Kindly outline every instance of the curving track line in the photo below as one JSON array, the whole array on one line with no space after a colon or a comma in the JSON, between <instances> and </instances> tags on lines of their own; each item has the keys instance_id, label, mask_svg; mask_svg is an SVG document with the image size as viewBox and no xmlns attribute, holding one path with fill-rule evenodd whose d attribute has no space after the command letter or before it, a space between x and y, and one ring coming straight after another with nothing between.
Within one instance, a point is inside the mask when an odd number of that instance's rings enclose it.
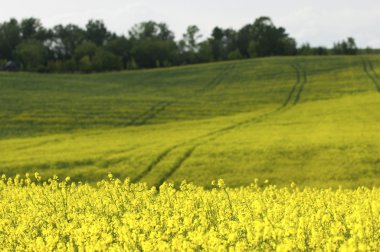
<instances>
[{"instance_id":1,"label":"curving track line","mask_svg":"<svg viewBox=\"0 0 380 252\"><path fill-rule=\"evenodd\" d=\"M251 123L258 123L264 121L268 117L286 108L288 104L286 101L282 106L271 112L266 113L255 117L232 125L210 133L204 137L210 137L209 139L205 139L201 142L196 144L188 149L180 159L174 164L160 181L154 186L158 187L165 181L171 177L181 166L186 160L190 158L195 149L204 144L211 141L216 139L220 136L222 136L222 133L232 130L246 124ZM306 70L298 65L294 65L296 72L297 80L295 84L294 84L288 97L290 97L289 101L291 100L296 89L299 88L295 96L293 104L290 106L294 106L298 104L302 94L305 84L307 84L307 74ZM301 70L302 72L302 80L301 77Z\"/></svg>"},{"instance_id":2,"label":"curving track line","mask_svg":"<svg viewBox=\"0 0 380 252\"><path fill-rule=\"evenodd\" d=\"M202 88L194 92L197 93L204 93L216 88L217 86L221 84L221 83L230 71L231 71L235 68L235 64L229 64L231 65L226 65L220 73L205 86Z\"/></svg>"},{"instance_id":3,"label":"curving track line","mask_svg":"<svg viewBox=\"0 0 380 252\"><path fill-rule=\"evenodd\" d=\"M156 165L157 165L170 154L170 152L179 147L189 145L187 144L193 143L176 162L173 166L169 168L167 173L158 181L155 186L158 187L164 182L168 179L190 158L193 153L199 146L203 145L208 142L214 140L223 135L223 133L227 132L244 125L251 123L257 123L263 121L268 117L281 111L285 109L288 109L298 104L302 93L304 89L305 84L307 84L307 73L305 69L301 67L297 64L291 65L295 70L296 76L296 80L284 102L280 107L275 110L231 125L198 137L183 143L175 145L167 149L158 156L140 175L133 180L134 182L138 182L150 172L153 170Z\"/></svg>"},{"instance_id":4,"label":"curving track line","mask_svg":"<svg viewBox=\"0 0 380 252\"><path fill-rule=\"evenodd\" d=\"M295 65L296 68L298 68L298 72L297 74L298 78L303 79L298 81L300 81L300 83L299 88L294 101L293 104L294 105L298 104L300 100L302 92L303 92L305 84L307 84L308 81L307 74L306 70L298 65ZM301 70L302 72L302 78L301 75Z\"/></svg>"},{"instance_id":5,"label":"curving track line","mask_svg":"<svg viewBox=\"0 0 380 252\"><path fill-rule=\"evenodd\" d=\"M290 93L289 94L285 100L282 106L283 107L287 107L290 102L293 96L293 95L296 91L297 87L301 81L300 72L297 66L295 65L291 65L292 68L294 68L296 75L296 82L291 89Z\"/></svg>"},{"instance_id":6,"label":"curving track line","mask_svg":"<svg viewBox=\"0 0 380 252\"><path fill-rule=\"evenodd\" d=\"M132 119L128 125L135 125L133 126L141 125L145 124L148 120L153 119L157 114L166 109L166 107L172 104L174 102L159 102L144 112L140 115Z\"/></svg>"},{"instance_id":7,"label":"curving track line","mask_svg":"<svg viewBox=\"0 0 380 252\"><path fill-rule=\"evenodd\" d=\"M364 59L362 60L363 64L363 67L364 71L366 74L371 80L375 86L376 89L379 93L380 91L380 87L379 78L373 66L372 62L368 59Z\"/></svg>"},{"instance_id":8,"label":"curving track line","mask_svg":"<svg viewBox=\"0 0 380 252\"><path fill-rule=\"evenodd\" d=\"M143 172L133 179L131 181L135 183L138 182L150 172L151 172L153 168L161 162L166 156L170 154L170 152L180 146L180 144L176 145L175 145L167 149L161 153L145 168Z\"/></svg>"},{"instance_id":9,"label":"curving track line","mask_svg":"<svg viewBox=\"0 0 380 252\"><path fill-rule=\"evenodd\" d=\"M160 113L164 111L168 107L172 105L177 102L178 102L179 99L187 98L189 96L184 96L171 101L163 101L159 102L141 114L131 120L128 124L130 126L135 126L142 125L146 123L150 120L154 118ZM219 85L221 84L221 83L228 74L229 72L235 68L235 64L229 64L224 67L213 79L202 88L198 90L195 90L193 94L189 95L191 96L202 93L205 93L214 89Z\"/></svg>"}]
</instances>

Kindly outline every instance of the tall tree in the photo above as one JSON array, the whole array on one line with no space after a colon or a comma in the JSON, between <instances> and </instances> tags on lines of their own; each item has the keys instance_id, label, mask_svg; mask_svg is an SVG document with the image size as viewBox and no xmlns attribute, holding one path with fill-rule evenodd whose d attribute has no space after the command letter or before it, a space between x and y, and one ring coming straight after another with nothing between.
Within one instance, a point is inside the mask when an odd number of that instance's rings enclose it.
<instances>
[{"instance_id":1,"label":"tall tree","mask_svg":"<svg viewBox=\"0 0 380 252\"><path fill-rule=\"evenodd\" d=\"M86 39L94 43L98 46L103 46L108 38L109 38L110 34L107 29L103 21L99 20L91 20L87 23L86 28Z\"/></svg>"},{"instance_id":2,"label":"tall tree","mask_svg":"<svg viewBox=\"0 0 380 252\"><path fill-rule=\"evenodd\" d=\"M115 37L111 38L105 46L105 49L121 58L123 67L126 68L127 66L128 61L132 60L131 51L132 51L132 47L131 43L126 37L122 36L121 37L113 36Z\"/></svg>"},{"instance_id":3,"label":"tall tree","mask_svg":"<svg viewBox=\"0 0 380 252\"><path fill-rule=\"evenodd\" d=\"M234 30L230 28L224 30L224 36L222 41L223 43L223 48L225 52L224 54L227 55L237 49L237 32Z\"/></svg>"},{"instance_id":4,"label":"tall tree","mask_svg":"<svg viewBox=\"0 0 380 252\"><path fill-rule=\"evenodd\" d=\"M238 31L236 45L239 50L241 54L244 58L248 58L252 56L251 55L249 51L249 47L252 40L253 40L252 30L252 26L253 25L249 24L243 27Z\"/></svg>"},{"instance_id":5,"label":"tall tree","mask_svg":"<svg viewBox=\"0 0 380 252\"><path fill-rule=\"evenodd\" d=\"M145 68L157 67L166 66L172 65L177 63L178 55L179 51L177 45L174 40L174 33L170 30L166 24L162 23L158 23L151 21L140 23L134 26L129 33L132 47L132 57L136 62L138 66Z\"/></svg>"},{"instance_id":6,"label":"tall tree","mask_svg":"<svg viewBox=\"0 0 380 252\"><path fill-rule=\"evenodd\" d=\"M185 34L183 34L183 38L178 42L178 47L181 59L180 58L181 64L196 63L198 60L200 46L199 41L202 36L199 29L196 25L192 25L187 27L187 29Z\"/></svg>"},{"instance_id":7,"label":"tall tree","mask_svg":"<svg viewBox=\"0 0 380 252\"><path fill-rule=\"evenodd\" d=\"M199 49L199 39L203 38L202 37L202 35L200 33L200 29L195 25L190 25L192 26L188 26L188 27L185 34L183 34L183 40L185 43L186 50L192 52L197 52Z\"/></svg>"},{"instance_id":8,"label":"tall tree","mask_svg":"<svg viewBox=\"0 0 380 252\"><path fill-rule=\"evenodd\" d=\"M44 68L44 66L47 62L47 56L48 54L47 49L43 44L42 42L35 40L26 40L19 44L16 48L14 52L15 57L18 62L21 63L22 68L26 70L32 71L36 71L42 69L40 68Z\"/></svg>"},{"instance_id":9,"label":"tall tree","mask_svg":"<svg viewBox=\"0 0 380 252\"><path fill-rule=\"evenodd\" d=\"M44 41L50 38L51 36L50 32L44 28L40 20L32 17L30 17L22 20L20 25L22 38L24 41L29 39L33 39L38 40L43 42Z\"/></svg>"},{"instance_id":10,"label":"tall tree","mask_svg":"<svg viewBox=\"0 0 380 252\"><path fill-rule=\"evenodd\" d=\"M218 60L226 60L230 58L233 59L240 58L241 54L239 54L241 53L236 51L238 47L237 46L237 32L231 28L227 29L223 29L218 27L215 27L212 32L212 36L209 41L212 49L213 59L217 61Z\"/></svg>"},{"instance_id":11,"label":"tall tree","mask_svg":"<svg viewBox=\"0 0 380 252\"><path fill-rule=\"evenodd\" d=\"M69 59L73 57L76 48L84 41L86 36L85 31L76 25L70 24L65 26L61 25L54 26L53 30L54 34L55 42L52 49L55 54L57 59Z\"/></svg>"},{"instance_id":12,"label":"tall tree","mask_svg":"<svg viewBox=\"0 0 380 252\"><path fill-rule=\"evenodd\" d=\"M93 69L96 71L104 71L121 70L122 68L122 61L120 57L102 48L98 48L92 60Z\"/></svg>"},{"instance_id":13,"label":"tall tree","mask_svg":"<svg viewBox=\"0 0 380 252\"><path fill-rule=\"evenodd\" d=\"M355 40L351 37L350 37L346 39L348 40L344 40L340 42L334 43L333 49L333 53L335 54L342 55L353 55L357 54L358 50Z\"/></svg>"},{"instance_id":14,"label":"tall tree","mask_svg":"<svg viewBox=\"0 0 380 252\"><path fill-rule=\"evenodd\" d=\"M0 59L4 59L9 60L13 59L13 52L17 45L22 41L20 27L18 21L15 19L11 19L10 21L6 22L0 24Z\"/></svg>"},{"instance_id":15,"label":"tall tree","mask_svg":"<svg viewBox=\"0 0 380 252\"><path fill-rule=\"evenodd\" d=\"M76 60L80 60L84 57L88 57L91 59L92 59L96 52L98 48L93 42L85 41L84 42L77 47L76 46L75 52L75 56Z\"/></svg>"},{"instance_id":16,"label":"tall tree","mask_svg":"<svg viewBox=\"0 0 380 252\"><path fill-rule=\"evenodd\" d=\"M146 22L142 22L133 26L131 30L129 31L129 35L132 40L156 39L160 40L169 41L174 41L174 33L168 28L167 24L163 23L157 23L153 21L148 21Z\"/></svg>"},{"instance_id":17,"label":"tall tree","mask_svg":"<svg viewBox=\"0 0 380 252\"><path fill-rule=\"evenodd\" d=\"M347 44L348 49L347 54L352 55L353 55L357 54L358 50L356 43L354 38L350 37L348 38L347 39Z\"/></svg>"},{"instance_id":18,"label":"tall tree","mask_svg":"<svg viewBox=\"0 0 380 252\"><path fill-rule=\"evenodd\" d=\"M224 34L223 29L219 28L220 27L215 27L212 32L211 39L210 41L212 50L213 58L216 61L221 60L223 57L223 43L222 38L223 40Z\"/></svg>"},{"instance_id":19,"label":"tall tree","mask_svg":"<svg viewBox=\"0 0 380 252\"><path fill-rule=\"evenodd\" d=\"M237 46L243 56L248 57L257 57L280 55L291 55L296 53L296 45L295 40L289 37L284 28L275 26L272 21L269 17L260 17L251 25L247 25L242 28L238 33L237 40Z\"/></svg>"}]
</instances>

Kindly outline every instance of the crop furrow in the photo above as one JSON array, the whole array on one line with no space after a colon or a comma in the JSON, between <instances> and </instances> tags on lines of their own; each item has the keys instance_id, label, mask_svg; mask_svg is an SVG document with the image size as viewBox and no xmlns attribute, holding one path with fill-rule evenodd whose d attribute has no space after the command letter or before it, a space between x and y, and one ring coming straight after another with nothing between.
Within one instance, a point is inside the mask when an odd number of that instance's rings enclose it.
<instances>
[{"instance_id":1,"label":"crop furrow","mask_svg":"<svg viewBox=\"0 0 380 252\"><path fill-rule=\"evenodd\" d=\"M179 169L180 169L182 165L186 160L190 158L194 150L198 147L210 141L214 140L223 135L224 132L227 132L249 123L258 123L264 121L268 117L279 112L280 110L284 108L290 100L297 86L300 84L300 87L294 102L292 106L295 106L298 102L301 96L303 89L304 85L308 82L307 77L307 73L305 69L302 69L303 77L301 82L301 76L300 71L298 66L294 65L296 72L296 83L293 85L292 90L289 95L286 99L289 101L285 103L280 107L273 111L254 117L244 121L239 122L234 124L218 130L197 138L193 141L201 140L199 139L205 139L198 143L191 148L176 162L174 166L169 169L169 173L164 176L157 185L160 185L175 173ZM206 139L210 136L211 138Z\"/></svg>"},{"instance_id":2,"label":"crop furrow","mask_svg":"<svg viewBox=\"0 0 380 252\"><path fill-rule=\"evenodd\" d=\"M130 121L129 125L140 125L139 121L144 120L144 118L151 116L151 115L156 113L155 111L166 104L168 102L159 102L138 116L134 118Z\"/></svg>"},{"instance_id":3,"label":"crop furrow","mask_svg":"<svg viewBox=\"0 0 380 252\"><path fill-rule=\"evenodd\" d=\"M153 113L149 114L142 118L138 125L143 125L147 123L150 120L156 117L159 113L163 112L166 108L174 103L175 102L167 102L161 105L162 106L156 107L156 108Z\"/></svg>"},{"instance_id":4,"label":"crop furrow","mask_svg":"<svg viewBox=\"0 0 380 252\"><path fill-rule=\"evenodd\" d=\"M54 140L49 140L38 143L20 147L14 150L24 150L34 148L40 147L51 143L59 143L63 141L63 139L52 139Z\"/></svg>"},{"instance_id":5,"label":"crop furrow","mask_svg":"<svg viewBox=\"0 0 380 252\"><path fill-rule=\"evenodd\" d=\"M158 164L168 155L169 155L171 151L178 147L178 144L167 149L158 155L156 159L155 159L146 167L142 173L141 173L131 181L135 182L134 183L138 182L144 177Z\"/></svg>"},{"instance_id":6,"label":"crop furrow","mask_svg":"<svg viewBox=\"0 0 380 252\"><path fill-rule=\"evenodd\" d=\"M159 181L156 185L162 184L165 180L173 175L182 165L186 160L190 158L194 150L198 147L204 144L209 141L214 140L223 135L223 133L227 132L244 125L250 123L258 123L264 121L268 117L281 111L284 107L285 101L281 106L273 111L245 120L217 130L195 138L183 143L176 145L160 154L159 157L154 160L143 173L138 176L134 181L139 181L149 173L157 165L172 151L177 148L194 142L198 142L187 150L183 156L170 168L168 173L162 178ZM296 71L296 83L292 86L292 90L285 100L290 100L286 104L290 101L296 88L301 82L301 76L299 68L295 67ZM302 86L307 82L307 78L306 71L303 71L303 80L301 84ZM298 92L298 96L301 97L302 90ZM292 106L296 105L294 102Z\"/></svg>"},{"instance_id":7,"label":"crop furrow","mask_svg":"<svg viewBox=\"0 0 380 252\"><path fill-rule=\"evenodd\" d=\"M202 144L198 144L193 146L185 152L183 156L180 157L177 161L169 170L158 182L155 186L158 188L161 185L173 175L185 162L187 160L188 160L197 147L201 145Z\"/></svg>"},{"instance_id":8,"label":"crop furrow","mask_svg":"<svg viewBox=\"0 0 380 252\"><path fill-rule=\"evenodd\" d=\"M200 89L196 90L195 93L203 93L208 91L214 88L221 83L227 73L231 68L232 65L228 65L224 67L223 68L210 82Z\"/></svg>"},{"instance_id":9,"label":"crop furrow","mask_svg":"<svg viewBox=\"0 0 380 252\"><path fill-rule=\"evenodd\" d=\"M300 83L301 79L300 74L300 72L297 66L296 65L292 65L293 69L294 68L296 72L296 81L291 90L289 94L283 104L282 107L286 107L289 103L292 98L295 91L296 91L297 87Z\"/></svg>"},{"instance_id":10,"label":"crop furrow","mask_svg":"<svg viewBox=\"0 0 380 252\"><path fill-rule=\"evenodd\" d=\"M377 79L379 79L379 77L377 73L374 68L372 61L368 59L367 62L368 60L368 64L370 69L376 78Z\"/></svg>"},{"instance_id":11,"label":"crop furrow","mask_svg":"<svg viewBox=\"0 0 380 252\"><path fill-rule=\"evenodd\" d=\"M305 84L307 84L308 81L307 76L306 70L303 67L302 70L302 79L299 89L297 93L294 101L293 104L294 105L298 104L300 100L302 92L303 92Z\"/></svg>"},{"instance_id":12,"label":"crop furrow","mask_svg":"<svg viewBox=\"0 0 380 252\"><path fill-rule=\"evenodd\" d=\"M209 91L214 89L221 84L230 71L232 71L235 67L235 65L228 65L223 72L219 78L211 85L210 84L209 88L206 90Z\"/></svg>"},{"instance_id":13,"label":"crop furrow","mask_svg":"<svg viewBox=\"0 0 380 252\"><path fill-rule=\"evenodd\" d=\"M376 90L379 92L380 92L380 88L379 77L378 78L377 74L374 69L373 65L371 61L367 59L363 59L363 67L366 74L371 80L375 86Z\"/></svg>"},{"instance_id":14,"label":"crop furrow","mask_svg":"<svg viewBox=\"0 0 380 252\"><path fill-rule=\"evenodd\" d=\"M212 79L209 83L199 90L197 91L201 93L208 91L215 83L216 83L221 79L223 79L223 77L228 68L228 66L224 66L222 70Z\"/></svg>"},{"instance_id":15,"label":"crop furrow","mask_svg":"<svg viewBox=\"0 0 380 252\"><path fill-rule=\"evenodd\" d=\"M168 107L179 101L179 98L174 101L159 102L144 112L140 115L131 120L131 122L127 125L144 125L150 120L154 118ZM213 89L221 83L226 75L228 71L235 67L233 66L235 65L228 65L224 67L222 71L203 88L194 92L194 94L199 93L203 93L212 89ZM182 99L187 97L185 96L180 98Z\"/></svg>"},{"instance_id":16,"label":"crop furrow","mask_svg":"<svg viewBox=\"0 0 380 252\"><path fill-rule=\"evenodd\" d=\"M221 136L225 133L236 128L245 124L252 123L256 123L261 122L270 115L279 112L277 111L274 111L267 113L250 119L245 121L240 122L235 124L218 130L199 137L191 140L190 142L196 142L200 140L202 140L201 141L194 145L184 153L184 155L170 168L168 173L162 178L158 184L156 184L157 188L159 186L168 179L178 170L182 167L183 163L190 158L196 148L207 143L216 139ZM189 144L189 142L185 143L181 145Z\"/></svg>"},{"instance_id":17,"label":"crop furrow","mask_svg":"<svg viewBox=\"0 0 380 252\"><path fill-rule=\"evenodd\" d=\"M155 105L142 114L131 121L130 125L143 125L147 123L147 122L155 117L169 106L173 104L178 101L173 101L171 102L160 102ZM179 144L181 145L176 145L168 149L163 152L154 160L148 166L140 175L136 177L133 181L138 182L144 177L163 159L173 150L183 144ZM221 83L228 71L234 68L236 65L229 65L224 67L222 72L221 72L210 82L206 86L201 92L205 92L211 88L214 88Z\"/></svg>"}]
</instances>

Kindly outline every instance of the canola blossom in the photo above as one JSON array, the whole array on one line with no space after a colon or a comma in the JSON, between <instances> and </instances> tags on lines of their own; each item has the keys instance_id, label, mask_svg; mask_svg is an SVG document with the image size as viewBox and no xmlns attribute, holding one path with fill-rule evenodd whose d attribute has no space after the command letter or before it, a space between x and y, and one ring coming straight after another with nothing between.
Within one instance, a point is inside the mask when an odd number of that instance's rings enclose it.
<instances>
[{"instance_id":1,"label":"canola blossom","mask_svg":"<svg viewBox=\"0 0 380 252\"><path fill-rule=\"evenodd\" d=\"M144 183L132 184L129 180L121 181L110 175L108 179L100 182L95 186L82 183L71 183L70 178L61 181L56 177L44 182L38 173L34 178L17 176L13 178L2 177L0 184L0 248L5 251L175 251L363 251L378 251L380 247L380 188L336 189L299 188L293 184L285 189L270 185L260 186L257 181L250 186L238 188L227 188L222 179L216 182L213 189L206 189L185 182L177 187L169 183L165 183L158 189L149 187Z\"/></svg>"}]
</instances>

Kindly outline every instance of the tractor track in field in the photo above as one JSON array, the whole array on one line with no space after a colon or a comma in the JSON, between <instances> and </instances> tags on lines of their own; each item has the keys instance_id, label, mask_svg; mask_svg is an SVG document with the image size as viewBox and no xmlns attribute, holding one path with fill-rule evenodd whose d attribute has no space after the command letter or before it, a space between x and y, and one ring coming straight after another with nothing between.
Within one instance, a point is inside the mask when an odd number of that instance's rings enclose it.
<instances>
[{"instance_id":1,"label":"tractor track in field","mask_svg":"<svg viewBox=\"0 0 380 252\"><path fill-rule=\"evenodd\" d=\"M192 155L197 148L211 141L216 139L221 136L225 132L227 132L244 125L251 123L258 123L264 121L268 117L281 111L283 111L297 105L300 100L304 87L308 82L306 70L297 64L293 64L292 67L295 71L296 75L296 80L284 102L282 105L273 111L262 114L254 117L208 133L204 135L200 136L179 144L177 144L165 150L164 152L160 153L158 157L152 161L142 173L133 180L134 182L138 182L150 172L163 160L174 150L180 147L192 144L189 148L187 148L183 155L175 162L173 166L169 168L167 173L154 185L158 187L172 176Z\"/></svg>"},{"instance_id":2,"label":"tractor track in field","mask_svg":"<svg viewBox=\"0 0 380 252\"><path fill-rule=\"evenodd\" d=\"M59 143L65 141L62 139L51 139L53 140L48 140L37 143L24 146L16 148L15 150L19 151L22 150L27 150L32 148L36 148L52 143Z\"/></svg>"},{"instance_id":3,"label":"tractor track in field","mask_svg":"<svg viewBox=\"0 0 380 252\"><path fill-rule=\"evenodd\" d=\"M173 150L178 147L180 146L178 145L174 145L158 155L144 170L143 172L133 179L131 181L135 183L138 182L144 177L159 163Z\"/></svg>"},{"instance_id":4,"label":"tractor track in field","mask_svg":"<svg viewBox=\"0 0 380 252\"><path fill-rule=\"evenodd\" d=\"M291 65L293 69L294 68L296 72L296 82L293 86L289 94L285 100L282 106L283 107L289 106L288 105L291 100L294 93L295 92L296 92L297 87L299 84L301 80L300 72L297 66L295 65Z\"/></svg>"},{"instance_id":5,"label":"tractor track in field","mask_svg":"<svg viewBox=\"0 0 380 252\"><path fill-rule=\"evenodd\" d=\"M167 101L163 102L159 102L138 116L132 119L128 125L132 125L136 126L141 125L145 123L149 120L155 117L157 114L166 109L166 107L174 103L172 100L172 102L168 102Z\"/></svg>"},{"instance_id":6,"label":"tractor track in field","mask_svg":"<svg viewBox=\"0 0 380 252\"><path fill-rule=\"evenodd\" d=\"M368 59L363 59L363 67L366 74L371 80L375 86L376 89L379 93L380 91L380 81L379 77L376 72L371 61Z\"/></svg>"},{"instance_id":7,"label":"tractor track in field","mask_svg":"<svg viewBox=\"0 0 380 252\"><path fill-rule=\"evenodd\" d=\"M162 101L157 103L136 117L131 120L128 124L128 126L137 126L146 124L150 120L154 118L168 107L176 103L181 99L187 98L198 94L202 94L210 91L214 89L221 84L224 79L229 73L231 71L235 68L235 64L229 64L224 66L220 72L209 82L202 88L194 91L194 93L189 95L185 95L181 97L171 101Z\"/></svg>"},{"instance_id":8,"label":"tractor track in field","mask_svg":"<svg viewBox=\"0 0 380 252\"><path fill-rule=\"evenodd\" d=\"M175 148L171 148L170 152L178 147L185 146L192 143L194 144L187 148L183 155L175 162L173 166L171 166L162 178L155 185L157 188L164 182L170 178L176 171L180 169L183 164L190 158L195 150L199 147L203 145L216 139L221 136L225 133L230 131L234 129L249 123L258 123L263 121L269 116L278 112L280 110L269 112L242 122L237 123L223 128L193 139L189 141L175 146ZM154 166L150 167L150 171L153 170ZM169 155L171 153L166 153L165 157ZM157 165L158 163L154 164Z\"/></svg>"},{"instance_id":9,"label":"tractor track in field","mask_svg":"<svg viewBox=\"0 0 380 252\"><path fill-rule=\"evenodd\" d=\"M201 145L202 144L198 144L193 146L186 151L183 156L181 156L171 168L165 175L165 176L161 178L155 186L158 187L161 185L177 171L182 165L192 154L199 145Z\"/></svg>"},{"instance_id":10,"label":"tractor track in field","mask_svg":"<svg viewBox=\"0 0 380 252\"><path fill-rule=\"evenodd\" d=\"M297 73L298 82L300 83L299 88L294 101L293 104L294 105L298 104L301 98L301 95L304 89L305 84L309 83L308 82L307 73L305 69L300 67L299 65L295 65L295 66ZM298 71L297 69L298 67ZM302 74L301 72L302 70Z\"/></svg>"},{"instance_id":11,"label":"tractor track in field","mask_svg":"<svg viewBox=\"0 0 380 252\"><path fill-rule=\"evenodd\" d=\"M204 144L208 142L212 141L216 139L224 133L249 123L258 123L264 121L268 117L279 112L280 111L289 108L298 104L305 85L308 81L307 78L307 74L306 70L298 65L291 66L295 69L296 73L296 81L291 90L287 98L288 102L284 102L280 107L273 111L269 112L263 114L249 119L223 128L216 131L211 132L205 135L195 139L195 141L199 140L200 138L201 142L197 143L186 150L185 152L169 170L161 180L154 186L158 187L165 181L171 177L182 165L186 160L190 158L195 149ZM290 107L287 107L289 102L292 98L294 93L298 87L298 90L295 97L293 102ZM300 76L302 71L302 77Z\"/></svg>"},{"instance_id":12,"label":"tractor track in field","mask_svg":"<svg viewBox=\"0 0 380 252\"><path fill-rule=\"evenodd\" d=\"M197 90L195 93L204 93L210 91L214 89L221 84L221 83L228 74L231 71L235 68L235 64L228 64L230 65L226 65L221 72L210 81L207 85L202 88Z\"/></svg>"},{"instance_id":13,"label":"tractor track in field","mask_svg":"<svg viewBox=\"0 0 380 252\"><path fill-rule=\"evenodd\" d=\"M110 151L106 153L104 153L97 163L98 163L98 166L103 169L113 167L116 165L118 165L126 161L129 161L130 159L129 157L125 157L109 158L110 155L126 154L134 151L142 147L143 146L138 145L136 146L130 147L125 149Z\"/></svg>"}]
</instances>

